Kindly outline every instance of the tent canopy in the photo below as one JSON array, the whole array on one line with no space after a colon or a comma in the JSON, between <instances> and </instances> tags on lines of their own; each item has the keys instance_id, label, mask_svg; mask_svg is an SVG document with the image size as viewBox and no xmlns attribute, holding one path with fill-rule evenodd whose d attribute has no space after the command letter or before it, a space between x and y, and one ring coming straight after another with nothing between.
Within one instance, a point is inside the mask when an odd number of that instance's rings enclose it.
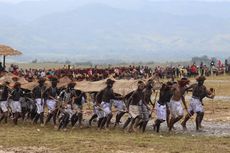
<instances>
[{"instance_id":1,"label":"tent canopy","mask_svg":"<svg viewBox=\"0 0 230 153\"><path fill-rule=\"evenodd\" d=\"M3 57L3 67L5 67L5 57L8 56L14 56L23 54L19 51L8 46L4 45L1 45L0 43L0 55L4 56Z\"/></svg>"}]
</instances>

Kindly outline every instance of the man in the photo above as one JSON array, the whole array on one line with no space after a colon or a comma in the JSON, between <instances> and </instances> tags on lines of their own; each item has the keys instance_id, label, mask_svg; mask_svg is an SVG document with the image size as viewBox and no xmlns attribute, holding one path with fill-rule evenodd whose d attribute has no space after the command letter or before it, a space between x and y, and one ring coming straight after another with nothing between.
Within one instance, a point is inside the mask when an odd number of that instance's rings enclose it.
<instances>
[{"instance_id":1,"label":"man","mask_svg":"<svg viewBox=\"0 0 230 153\"><path fill-rule=\"evenodd\" d=\"M7 123L8 111L8 102L7 102L8 100L9 90L8 86L10 83L6 81L7 82L4 82L0 90L0 108L2 111L3 112L1 117L0 119L0 123L3 119L5 123Z\"/></svg>"},{"instance_id":2,"label":"man","mask_svg":"<svg viewBox=\"0 0 230 153\"><path fill-rule=\"evenodd\" d=\"M186 110L187 110L187 107L184 96L186 85L189 84L190 81L186 78L182 78L182 79L178 81L178 83L173 85L172 88L173 95L170 101L170 107L171 117L169 123L169 131L170 133L172 129L175 123L176 123L183 118L183 112L182 101Z\"/></svg>"},{"instance_id":3,"label":"man","mask_svg":"<svg viewBox=\"0 0 230 153\"><path fill-rule=\"evenodd\" d=\"M117 100L121 99L123 98L119 96L115 96L115 95L112 88L114 83L115 83L115 81L111 79L107 79L106 83L107 85L107 86L104 90L103 88L102 96L102 100L101 105L100 105L104 113L103 118L101 121L100 126L99 124L100 129L104 128L104 127L106 123L106 128L108 128L111 120L113 116L111 108L112 108L112 101L110 101L114 99Z\"/></svg>"},{"instance_id":4,"label":"man","mask_svg":"<svg viewBox=\"0 0 230 153\"><path fill-rule=\"evenodd\" d=\"M132 98L130 98L134 92L133 90L132 92L131 92L124 97L125 104L128 111L129 100ZM131 115L129 113L129 115L122 128L124 130L127 128L130 123L132 119Z\"/></svg>"},{"instance_id":5,"label":"man","mask_svg":"<svg viewBox=\"0 0 230 153\"><path fill-rule=\"evenodd\" d=\"M91 95L91 99L93 104L93 114L90 119L89 122L89 126L92 126L92 121L98 117L97 113L98 115L98 111L96 105L96 96L98 92L94 92L89 95Z\"/></svg>"},{"instance_id":6,"label":"man","mask_svg":"<svg viewBox=\"0 0 230 153\"><path fill-rule=\"evenodd\" d=\"M168 103L169 103L172 96L171 91L171 87L172 83L170 82L165 83L167 84L163 84L160 90L160 94L159 99L156 105L156 109L157 119L155 120L154 129L158 133L160 128L160 124L164 122L164 121L168 119L167 118L169 112L167 112L167 107L169 107Z\"/></svg>"},{"instance_id":7,"label":"man","mask_svg":"<svg viewBox=\"0 0 230 153\"><path fill-rule=\"evenodd\" d=\"M166 87L166 89L164 91L164 98L166 99L164 99L166 102L166 117L167 127L169 127L170 113L170 101L173 95L173 93L171 89L172 89L173 82L169 82L171 81L167 82ZM176 84L176 82L173 83Z\"/></svg>"},{"instance_id":8,"label":"man","mask_svg":"<svg viewBox=\"0 0 230 153\"><path fill-rule=\"evenodd\" d=\"M114 126L115 128L118 124L119 125L121 119L127 111L126 108L125 104L123 100L113 100L114 107L116 108L117 112L116 116L116 120Z\"/></svg>"},{"instance_id":9,"label":"man","mask_svg":"<svg viewBox=\"0 0 230 153\"><path fill-rule=\"evenodd\" d=\"M85 93L79 90L76 90L75 92L74 99L73 108L75 112L74 117L75 118L77 119L73 121L72 126L74 126L78 120L79 124L79 127L82 128L83 111L83 106L86 101L87 98Z\"/></svg>"},{"instance_id":10,"label":"man","mask_svg":"<svg viewBox=\"0 0 230 153\"><path fill-rule=\"evenodd\" d=\"M192 97L190 101L190 107L188 111L188 113L185 118L181 125L182 125L183 128L186 129L186 123L195 112L197 114L196 119L196 129L198 132L201 126L201 123L203 119L204 113L203 102L203 98L207 97L208 98L214 98L214 93L213 89L209 91L204 85L204 81L207 79L203 76L199 76L201 77L196 78L197 82L186 89L187 91L191 89L192 89Z\"/></svg>"},{"instance_id":11,"label":"man","mask_svg":"<svg viewBox=\"0 0 230 153\"><path fill-rule=\"evenodd\" d=\"M142 117L141 114L141 105L142 105L144 100L144 96L143 91L145 87L145 85L143 81L138 81L138 89L135 91L133 93L129 100L128 105L128 111L130 114L132 118L131 119L131 125L129 126L129 130L127 131L131 132L133 129L133 131L137 131L136 129Z\"/></svg>"},{"instance_id":12,"label":"man","mask_svg":"<svg viewBox=\"0 0 230 153\"><path fill-rule=\"evenodd\" d=\"M23 98L23 92L21 88L21 84L18 82L16 82L14 86L13 90L10 95L11 95L10 97L13 101L11 103L11 107L13 115L13 121L16 126L18 122L18 119L20 116L22 110L20 101L19 101L22 96Z\"/></svg>"},{"instance_id":13,"label":"man","mask_svg":"<svg viewBox=\"0 0 230 153\"><path fill-rule=\"evenodd\" d=\"M0 62L0 72L2 72L6 69L5 68L2 64L2 62Z\"/></svg>"},{"instance_id":14,"label":"man","mask_svg":"<svg viewBox=\"0 0 230 153\"><path fill-rule=\"evenodd\" d=\"M149 105L151 104L154 108L154 105L151 100L152 91L153 85L153 80L151 79L149 80L148 81L146 85L146 87L143 91L144 97L144 99L142 107L142 121L141 126L142 132L145 132L146 127L151 116L151 110Z\"/></svg>"},{"instance_id":15,"label":"man","mask_svg":"<svg viewBox=\"0 0 230 153\"><path fill-rule=\"evenodd\" d=\"M65 132L66 130L66 128L69 122L72 118L74 114L73 107L73 98L75 94L75 92L74 88L76 84L77 83L71 82L70 82L67 87L67 88L61 91L60 95L59 95L61 99L64 103L62 105L63 110L62 111L62 116L60 120L59 128L58 128L60 131L61 127Z\"/></svg>"},{"instance_id":16,"label":"man","mask_svg":"<svg viewBox=\"0 0 230 153\"><path fill-rule=\"evenodd\" d=\"M59 91L57 87L58 79L56 78L52 78L51 81L51 87L46 90L45 93L47 100L46 98L46 102L48 110L48 115L46 120L45 123L46 124L51 120L49 119L53 118L54 127L56 128L56 124L57 110L57 103L56 105L57 98L59 94Z\"/></svg>"},{"instance_id":17,"label":"man","mask_svg":"<svg viewBox=\"0 0 230 153\"><path fill-rule=\"evenodd\" d=\"M40 78L38 81L39 85L35 87L32 91L33 97L35 101L37 109L37 113L34 118L33 123L37 124L38 119L40 119L41 126L45 125L44 124L44 102L45 104L44 97L45 95L44 94L46 90L46 86L44 85L45 81L45 79L44 78Z\"/></svg>"}]
</instances>

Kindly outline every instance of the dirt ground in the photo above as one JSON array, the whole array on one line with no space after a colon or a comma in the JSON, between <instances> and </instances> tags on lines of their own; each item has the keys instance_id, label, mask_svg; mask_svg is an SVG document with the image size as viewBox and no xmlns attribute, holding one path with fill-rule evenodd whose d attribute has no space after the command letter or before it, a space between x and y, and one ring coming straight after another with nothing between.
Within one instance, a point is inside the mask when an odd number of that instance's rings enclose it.
<instances>
[{"instance_id":1,"label":"dirt ground","mask_svg":"<svg viewBox=\"0 0 230 153\"><path fill-rule=\"evenodd\" d=\"M87 118L89 118L90 112L89 110L85 110L84 118L86 119L85 126L83 129L77 127L74 129L70 129L66 132L56 130L50 125L43 127L32 125L29 123L22 123L20 122L18 126L13 126L11 122L8 125L0 124L0 153L36 153L51 152L55 153L72 152L79 152L86 153L91 152L98 153L155 153L178 153L182 152L189 153L217 153L215 152L225 153L230 152L230 76L222 76L218 77L209 77L205 83L208 88L212 87L216 89L216 96L214 100L204 99L205 109L205 115L203 123L203 132L195 132L195 116L188 121L188 131L183 131L179 122L175 126L176 130L169 134L165 123L162 124L160 133L154 133L151 126L154 120L155 113L153 114L153 118L149 123L147 133L129 133L125 132L120 128L112 129L109 131L104 131L106 130L98 131L95 127L89 128L87 126ZM186 97L188 103L190 96L189 93ZM124 122L125 118L122 121Z\"/></svg>"}]
</instances>

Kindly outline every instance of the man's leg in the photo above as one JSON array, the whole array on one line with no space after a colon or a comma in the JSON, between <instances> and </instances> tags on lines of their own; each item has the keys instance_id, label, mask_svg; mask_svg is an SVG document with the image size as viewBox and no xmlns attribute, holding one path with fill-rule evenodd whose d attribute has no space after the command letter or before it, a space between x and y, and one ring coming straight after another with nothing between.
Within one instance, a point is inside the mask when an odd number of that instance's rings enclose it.
<instances>
[{"instance_id":1,"label":"man's leg","mask_svg":"<svg viewBox=\"0 0 230 153\"><path fill-rule=\"evenodd\" d=\"M14 113L14 119L13 120L15 125L17 125L18 124L19 112L15 112L17 113Z\"/></svg>"},{"instance_id":2,"label":"man's leg","mask_svg":"<svg viewBox=\"0 0 230 153\"><path fill-rule=\"evenodd\" d=\"M78 117L76 113L72 116L71 120L71 124L73 128L74 126L78 120Z\"/></svg>"},{"instance_id":3,"label":"man's leg","mask_svg":"<svg viewBox=\"0 0 230 153\"><path fill-rule=\"evenodd\" d=\"M167 125L169 128L170 115L170 111L167 105L166 114L166 119Z\"/></svg>"},{"instance_id":4,"label":"man's leg","mask_svg":"<svg viewBox=\"0 0 230 153\"><path fill-rule=\"evenodd\" d=\"M107 117L103 117L100 127L100 129L103 129L106 123L107 119Z\"/></svg>"},{"instance_id":5,"label":"man's leg","mask_svg":"<svg viewBox=\"0 0 230 153\"><path fill-rule=\"evenodd\" d=\"M126 112L118 112L118 114L116 116L116 121L114 127L115 127L119 124L122 117L125 113Z\"/></svg>"},{"instance_id":6,"label":"man's leg","mask_svg":"<svg viewBox=\"0 0 230 153\"><path fill-rule=\"evenodd\" d=\"M189 119L193 116L194 112L192 111L191 110L190 114L187 114L184 119L182 123L181 124L184 130L187 129L186 124Z\"/></svg>"},{"instance_id":7,"label":"man's leg","mask_svg":"<svg viewBox=\"0 0 230 153\"><path fill-rule=\"evenodd\" d=\"M130 120L131 123L128 129L128 132L132 132L133 130L133 128L136 118L131 118L131 122Z\"/></svg>"},{"instance_id":8,"label":"man's leg","mask_svg":"<svg viewBox=\"0 0 230 153\"><path fill-rule=\"evenodd\" d=\"M136 133L138 125L140 123L141 119L141 117L139 116L137 117L136 117L133 127L133 131L135 131Z\"/></svg>"},{"instance_id":9,"label":"man's leg","mask_svg":"<svg viewBox=\"0 0 230 153\"><path fill-rule=\"evenodd\" d=\"M196 121L196 129L198 132L203 118L204 114L203 112L197 112Z\"/></svg>"},{"instance_id":10,"label":"man's leg","mask_svg":"<svg viewBox=\"0 0 230 153\"><path fill-rule=\"evenodd\" d=\"M149 121L143 121L142 126L142 132L144 133L146 129L148 122Z\"/></svg>"},{"instance_id":11,"label":"man's leg","mask_svg":"<svg viewBox=\"0 0 230 153\"><path fill-rule=\"evenodd\" d=\"M81 111L79 114L78 112L79 125L81 129L82 127L82 121L83 115Z\"/></svg>"},{"instance_id":12,"label":"man's leg","mask_svg":"<svg viewBox=\"0 0 230 153\"><path fill-rule=\"evenodd\" d=\"M36 113L36 114L33 120L33 124L37 124L38 119L40 118L40 114Z\"/></svg>"},{"instance_id":13,"label":"man's leg","mask_svg":"<svg viewBox=\"0 0 230 153\"><path fill-rule=\"evenodd\" d=\"M57 110L55 109L53 112L53 121L55 128L56 126L57 114Z\"/></svg>"},{"instance_id":14,"label":"man's leg","mask_svg":"<svg viewBox=\"0 0 230 153\"><path fill-rule=\"evenodd\" d=\"M132 119L132 117L129 117L124 124L122 128L123 129L124 129L128 126Z\"/></svg>"},{"instance_id":15,"label":"man's leg","mask_svg":"<svg viewBox=\"0 0 230 153\"><path fill-rule=\"evenodd\" d=\"M169 131L171 131L175 123L176 123L183 118L183 116L179 116L175 118L171 118L170 123Z\"/></svg>"},{"instance_id":16,"label":"man's leg","mask_svg":"<svg viewBox=\"0 0 230 153\"><path fill-rule=\"evenodd\" d=\"M201 123L202 123L204 115L204 112L201 112L200 125L199 123L200 129L202 127Z\"/></svg>"},{"instance_id":17,"label":"man's leg","mask_svg":"<svg viewBox=\"0 0 230 153\"><path fill-rule=\"evenodd\" d=\"M97 118L97 114L92 114L94 115L90 118L89 122L89 126L92 126L92 121Z\"/></svg>"},{"instance_id":18,"label":"man's leg","mask_svg":"<svg viewBox=\"0 0 230 153\"><path fill-rule=\"evenodd\" d=\"M160 129L160 124L164 122L164 120L157 119L155 122L155 129L158 134Z\"/></svg>"},{"instance_id":19,"label":"man's leg","mask_svg":"<svg viewBox=\"0 0 230 153\"><path fill-rule=\"evenodd\" d=\"M98 128L100 128L104 117L100 117L102 118L99 118L98 123Z\"/></svg>"},{"instance_id":20,"label":"man's leg","mask_svg":"<svg viewBox=\"0 0 230 153\"><path fill-rule=\"evenodd\" d=\"M44 112L41 112L40 117L40 124L43 125L44 123Z\"/></svg>"},{"instance_id":21,"label":"man's leg","mask_svg":"<svg viewBox=\"0 0 230 153\"><path fill-rule=\"evenodd\" d=\"M45 126L49 121L50 123L50 121L53 116L53 112L49 112L51 113L48 113L47 118L45 122Z\"/></svg>"},{"instance_id":22,"label":"man's leg","mask_svg":"<svg viewBox=\"0 0 230 153\"><path fill-rule=\"evenodd\" d=\"M0 119L0 124L1 122L4 118L4 113L3 113Z\"/></svg>"},{"instance_id":23,"label":"man's leg","mask_svg":"<svg viewBox=\"0 0 230 153\"><path fill-rule=\"evenodd\" d=\"M66 128L69 122L70 115L67 113L66 113L63 120L63 127L62 127L65 131L66 129Z\"/></svg>"},{"instance_id":24,"label":"man's leg","mask_svg":"<svg viewBox=\"0 0 230 153\"><path fill-rule=\"evenodd\" d=\"M5 121L4 119L5 124L7 124L8 112L4 112L4 113Z\"/></svg>"},{"instance_id":25,"label":"man's leg","mask_svg":"<svg viewBox=\"0 0 230 153\"><path fill-rule=\"evenodd\" d=\"M110 123L113 116L113 114L111 112L109 115L108 113L106 124L106 128L109 128Z\"/></svg>"}]
</instances>

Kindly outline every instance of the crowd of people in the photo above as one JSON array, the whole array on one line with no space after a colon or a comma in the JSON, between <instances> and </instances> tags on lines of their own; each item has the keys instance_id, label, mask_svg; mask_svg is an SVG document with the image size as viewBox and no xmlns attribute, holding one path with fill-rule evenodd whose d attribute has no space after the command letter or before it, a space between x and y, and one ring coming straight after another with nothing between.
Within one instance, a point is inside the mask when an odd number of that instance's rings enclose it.
<instances>
[{"instance_id":1,"label":"crowd of people","mask_svg":"<svg viewBox=\"0 0 230 153\"><path fill-rule=\"evenodd\" d=\"M223 74L226 70L227 73L228 67L221 65L216 66L212 65L209 66L205 65L201 61L200 65L196 65L195 63L191 65L185 66L180 65L174 66L158 66L154 67L144 66L132 66L134 65L126 66L112 67L110 66L106 68L98 68L97 66L88 68L75 68L69 65L62 68L54 69L24 69L20 68L16 65L12 64L8 69L7 72L10 72L17 76L21 77L25 77L25 79L29 82L41 77L46 77L50 78L54 76L60 78L66 76L75 81L80 81L84 80L91 81L97 81L105 79L111 76L116 79L142 79L152 77L153 75L157 75L161 78L170 78L175 79L173 78L191 77L195 77L199 75L203 75L206 76ZM0 72L4 72L2 68Z\"/></svg>"},{"instance_id":2,"label":"crowd of people","mask_svg":"<svg viewBox=\"0 0 230 153\"><path fill-rule=\"evenodd\" d=\"M137 90L123 96L113 92L113 85L116 80L107 79L105 88L98 92L93 92L87 93L75 89L76 83L74 82L69 83L67 87L61 89L57 87L58 79L54 77L51 80L51 87L46 87L45 83L46 79L44 77L40 77L38 81L38 85L30 91L27 91L21 88L21 84L19 82L15 82L14 87L10 88L7 81L2 84L0 90L0 122L7 123L9 118L12 119L15 125L22 124L21 119L25 122L29 120L34 124L40 123L42 127L52 123L56 129L66 131L69 126L75 127L77 123L80 127L86 126L83 123L85 103L90 101L93 104L92 115L88 122L88 126L92 126L92 121L96 120L98 129L109 129L111 124L111 120L114 114L112 107L116 108L117 114L116 112L114 127L119 125L122 117L126 114L129 116L126 121L122 126L123 129L132 132L140 131L145 132L148 123L151 118L153 110L156 110L156 119L153 127L156 132L159 132L161 123L166 121L170 132L173 128L175 123L182 119L184 114L182 103L187 113L187 114L182 124L183 128L186 129L186 123L193 114L197 114L196 119L196 130L199 131L204 114L203 103L204 97L213 98L215 94L214 89L207 89L204 85L205 77L203 76L196 77L197 83L189 85L189 79L184 77L177 81L178 82L172 81L163 84L159 91L159 97L156 93L154 102L151 98L153 91L154 80L150 79L146 82L139 80L137 86ZM192 98L188 108L185 102L185 91L192 91ZM53 122L49 123L52 118Z\"/></svg>"}]
</instances>

